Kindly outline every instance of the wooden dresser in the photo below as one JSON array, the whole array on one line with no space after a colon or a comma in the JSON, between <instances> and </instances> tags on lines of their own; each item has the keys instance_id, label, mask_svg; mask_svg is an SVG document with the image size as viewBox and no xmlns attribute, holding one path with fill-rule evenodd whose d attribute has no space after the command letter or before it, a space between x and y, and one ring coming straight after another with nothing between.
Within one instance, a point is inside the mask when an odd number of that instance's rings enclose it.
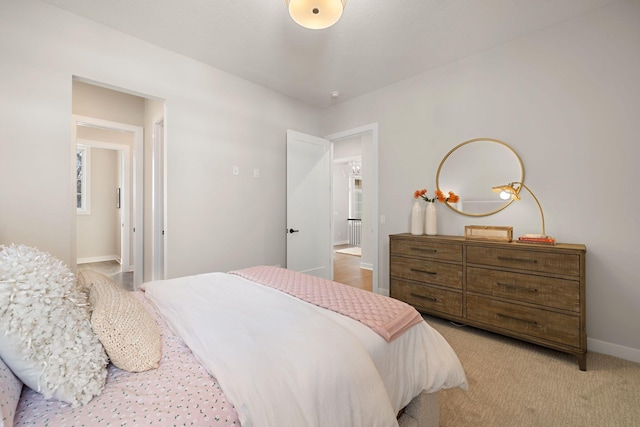
<instances>
[{"instance_id":1,"label":"wooden dresser","mask_svg":"<svg viewBox=\"0 0 640 427\"><path fill-rule=\"evenodd\" d=\"M409 234L390 235L390 296L409 303L421 312L527 341L575 355L581 370L586 370L585 289L585 262L586 246L577 244L542 245L473 240L455 236L416 236Z\"/></svg>"}]
</instances>

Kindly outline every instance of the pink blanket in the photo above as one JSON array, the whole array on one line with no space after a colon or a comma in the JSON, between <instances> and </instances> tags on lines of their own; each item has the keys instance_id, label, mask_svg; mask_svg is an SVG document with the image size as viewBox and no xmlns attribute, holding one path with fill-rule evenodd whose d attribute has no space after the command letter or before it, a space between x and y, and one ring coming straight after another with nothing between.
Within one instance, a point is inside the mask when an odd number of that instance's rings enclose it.
<instances>
[{"instance_id":1,"label":"pink blanket","mask_svg":"<svg viewBox=\"0 0 640 427\"><path fill-rule=\"evenodd\" d=\"M264 266L258 266L229 272L257 283L268 286L313 304L336 312L359 321L372 329L387 341L391 342L413 326L423 321L421 315L411 306L401 301L321 278L278 267Z\"/></svg>"}]
</instances>

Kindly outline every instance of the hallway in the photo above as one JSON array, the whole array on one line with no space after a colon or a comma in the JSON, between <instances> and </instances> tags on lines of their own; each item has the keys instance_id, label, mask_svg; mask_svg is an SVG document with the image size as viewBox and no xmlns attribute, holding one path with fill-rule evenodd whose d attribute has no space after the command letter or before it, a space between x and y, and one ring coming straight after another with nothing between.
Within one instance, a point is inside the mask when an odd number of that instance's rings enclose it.
<instances>
[{"instance_id":1,"label":"hallway","mask_svg":"<svg viewBox=\"0 0 640 427\"><path fill-rule=\"evenodd\" d=\"M349 245L336 245L334 248L333 258L334 264L334 281L342 283L372 292L372 270L360 268L361 258L360 256L351 255L335 252L336 249L341 249L349 247Z\"/></svg>"},{"instance_id":2,"label":"hallway","mask_svg":"<svg viewBox=\"0 0 640 427\"><path fill-rule=\"evenodd\" d=\"M104 262L99 262L79 264L78 266L78 270L89 269L100 273L108 277L126 290L131 291L133 290L133 272L122 273L121 265L116 261L106 261Z\"/></svg>"}]
</instances>

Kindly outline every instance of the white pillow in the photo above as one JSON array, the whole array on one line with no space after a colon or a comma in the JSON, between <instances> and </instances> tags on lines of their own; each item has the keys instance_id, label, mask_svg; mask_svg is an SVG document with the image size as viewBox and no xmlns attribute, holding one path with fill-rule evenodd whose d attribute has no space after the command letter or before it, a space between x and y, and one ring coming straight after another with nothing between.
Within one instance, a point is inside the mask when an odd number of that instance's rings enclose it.
<instances>
[{"instance_id":1,"label":"white pillow","mask_svg":"<svg viewBox=\"0 0 640 427\"><path fill-rule=\"evenodd\" d=\"M78 287L74 276L63 263L44 251L22 245L0 246L0 330L7 332L0 334L0 356L22 382L34 390L43 394L45 398L54 398L70 403L74 406L83 405L101 392L105 383L107 358L103 348L91 328L85 292Z\"/></svg>"}]
</instances>

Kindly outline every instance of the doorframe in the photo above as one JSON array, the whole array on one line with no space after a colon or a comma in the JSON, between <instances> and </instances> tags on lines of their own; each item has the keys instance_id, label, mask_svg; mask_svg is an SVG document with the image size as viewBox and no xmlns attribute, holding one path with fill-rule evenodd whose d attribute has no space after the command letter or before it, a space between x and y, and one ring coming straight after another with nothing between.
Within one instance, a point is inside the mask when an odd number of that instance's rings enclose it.
<instances>
[{"instance_id":1,"label":"doorframe","mask_svg":"<svg viewBox=\"0 0 640 427\"><path fill-rule=\"evenodd\" d=\"M71 182L72 188L70 195L76 193L75 167L77 136L77 126L83 126L133 134L132 161L133 170L132 177L132 206L133 216L131 220L130 229L133 233L133 285L135 290L142 282L144 270L143 247L144 224L143 209L144 204L143 191L144 131L144 127L100 119L92 117L72 114L72 139L71 150L72 160L71 165L73 173ZM70 267L73 271L77 271L77 213L75 197L72 197L73 206L71 222L72 226L71 255Z\"/></svg>"},{"instance_id":2,"label":"doorframe","mask_svg":"<svg viewBox=\"0 0 640 427\"><path fill-rule=\"evenodd\" d=\"M126 272L131 270L130 259L131 261L130 250L131 243L130 236L130 225L131 219L129 201L131 189L131 161L130 152L131 148L128 145L81 138L76 138L76 145L81 145L86 147L118 151L118 162L121 169L119 174L119 178L122 186L120 207L122 212L119 230L121 243L120 254L121 252L121 264L123 267L122 271Z\"/></svg>"},{"instance_id":3,"label":"doorframe","mask_svg":"<svg viewBox=\"0 0 640 427\"><path fill-rule=\"evenodd\" d=\"M332 142L332 148L331 153L333 165L333 143L339 140L353 137L368 133L371 133L371 174L372 176L371 191L366 193L371 196L371 210L370 214L372 226L372 293L379 293L379 282L378 278L379 270L379 254L378 250L379 246L378 236L379 232L378 221L378 206L379 202L378 197L378 179L379 175L378 170L378 141L379 137L378 128L378 123L374 122L369 124L339 132L328 135L324 137ZM331 215L331 232L333 241L333 215Z\"/></svg>"},{"instance_id":4,"label":"doorframe","mask_svg":"<svg viewBox=\"0 0 640 427\"><path fill-rule=\"evenodd\" d=\"M167 275L166 238L166 184L166 131L165 120L164 116L154 121L154 126L152 138L153 142L152 155L152 252L152 280L164 279Z\"/></svg>"}]
</instances>

